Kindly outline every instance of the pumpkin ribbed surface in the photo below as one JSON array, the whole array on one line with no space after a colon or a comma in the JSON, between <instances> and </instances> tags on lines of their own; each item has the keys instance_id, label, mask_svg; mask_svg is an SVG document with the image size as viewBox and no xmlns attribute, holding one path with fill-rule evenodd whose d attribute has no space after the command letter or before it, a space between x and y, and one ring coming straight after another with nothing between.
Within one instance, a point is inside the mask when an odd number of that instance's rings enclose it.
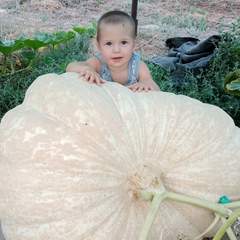
<instances>
[{"instance_id":1,"label":"pumpkin ribbed surface","mask_svg":"<svg viewBox=\"0 0 240 240\"><path fill-rule=\"evenodd\" d=\"M39 77L28 89L23 103L10 111L4 116L0 125L0 217L4 234L7 240L59 240L63 239L72 240L94 239L99 240L136 240L149 209L150 203L141 199L138 194L139 189L153 188L154 183L162 184L168 191L187 195L215 202L225 194L233 201L240 200L240 129L235 126L231 118L219 108L187 97L163 92L134 92L116 83L107 83L99 87L85 82L78 78L76 73L65 73L61 75L47 74ZM213 213L191 205L165 200L160 207L150 234L149 239L154 240L161 239L168 240L181 239L179 235L186 236L192 239L205 230L214 219Z\"/></svg>"}]
</instances>

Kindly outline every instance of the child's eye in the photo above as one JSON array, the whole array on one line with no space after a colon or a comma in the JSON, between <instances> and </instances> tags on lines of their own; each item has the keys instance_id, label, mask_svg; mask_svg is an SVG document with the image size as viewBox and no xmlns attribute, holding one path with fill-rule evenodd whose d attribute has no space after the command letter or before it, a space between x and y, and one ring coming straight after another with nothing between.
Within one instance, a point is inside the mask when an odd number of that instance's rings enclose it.
<instances>
[{"instance_id":1,"label":"child's eye","mask_svg":"<svg viewBox=\"0 0 240 240\"><path fill-rule=\"evenodd\" d=\"M127 44L127 41L122 41L123 46L124 45Z\"/></svg>"},{"instance_id":2,"label":"child's eye","mask_svg":"<svg viewBox=\"0 0 240 240\"><path fill-rule=\"evenodd\" d=\"M106 45L109 46L111 45L111 42L107 42Z\"/></svg>"}]
</instances>

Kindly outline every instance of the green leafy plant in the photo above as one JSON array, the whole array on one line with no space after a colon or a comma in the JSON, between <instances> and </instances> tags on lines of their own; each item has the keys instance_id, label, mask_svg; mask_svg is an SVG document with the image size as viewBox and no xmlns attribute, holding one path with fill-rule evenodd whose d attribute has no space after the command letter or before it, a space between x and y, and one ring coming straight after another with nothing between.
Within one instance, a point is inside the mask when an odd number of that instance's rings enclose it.
<instances>
[{"instance_id":1,"label":"green leafy plant","mask_svg":"<svg viewBox=\"0 0 240 240\"><path fill-rule=\"evenodd\" d=\"M30 60L30 63L28 67L29 68L32 66L34 59L37 56L35 55L42 52L37 50L43 47L52 46L53 49L59 44L67 41L75 37L75 33L71 31L66 32L64 31L58 31L58 32L51 34L45 34L47 33L36 35L37 36L33 39L26 39L24 42L26 47L30 48L32 50L30 51L23 51L22 54L25 57Z\"/></svg>"},{"instance_id":2,"label":"green leafy plant","mask_svg":"<svg viewBox=\"0 0 240 240\"><path fill-rule=\"evenodd\" d=\"M240 69L239 69L236 71L232 72L228 74L224 80L224 89L227 93L232 95L236 95L240 96Z\"/></svg>"},{"instance_id":3,"label":"green leafy plant","mask_svg":"<svg viewBox=\"0 0 240 240\"><path fill-rule=\"evenodd\" d=\"M72 39L76 36L74 32L70 31L67 32L63 31L60 31L56 32L53 36L52 41L50 43L53 47L53 48L59 44L62 43L69 41L71 39Z\"/></svg>"},{"instance_id":4,"label":"green leafy plant","mask_svg":"<svg viewBox=\"0 0 240 240\"><path fill-rule=\"evenodd\" d=\"M88 28L81 28L75 25L73 26L73 30L75 31L79 34L86 34L90 36L91 37L95 35L97 31L97 25L94 23L92 23L92 27Z\"/></svg>"},{"instance_id":5,"label":"green leafy plant","mask_svg":"<svg viewBox=\"0 0 240 240\"><path fill-rule=\"evenodd\" d=\"M1 75L5 74L7 69L7 61L8 59L12 72L11 70L12 75L15 71L14 66L12 58L12 53L17 52L15 51L21 50L21 55L25 58L30 62L26 69L27 70L31 68L33 64L34 59L35 59L37 54L43 52L38 50L49 46L53 48L51 49L55 49L57 45L68 41L76 36L76 34L72 31L64 32L66 31L57 31L56 33L50 34L44 33L36 35L33 39L25 38L21 38L17 40L11 41L2 41L0 38L0 52L4 57L4 63L2 68Z\"/></svg>"},{"instance_id":6,"label":"green leafy plant","mask_svg":"<svg viewBox=\"0 0 240 240\"><path fill-rule=\"evenodd\" d=\"M0 39L0 53L2 53L4 61L3 62L3 66L1 71L1 75L5 74L7 69L7 59L8 57L12 73L14 73L14 66L12 57L12 53L24 47L24 40L25 39L21 38L17 40L9 41L2 41L1 37Z\"/></svg>"},{"instance_id":7,"label":"green leafy plant","mask_svg":"<svg viewBox=\"0 0 240 240\"><path fill-rule=\"evenodd\" d=\"M28 65L27 69L30 69L33 63L35 56L36 58L37 51L39 48L48 46L49 45L50 45L53 39L52 35L46 34L38 34L40 35L36 35L34 39L27 39L24 41L25 47L26 48L31 50L29 51L30 50L26 51L26 50L21 52L22 55L29 60L30 60L30 64Z\"/></svg>"}]
</instances>

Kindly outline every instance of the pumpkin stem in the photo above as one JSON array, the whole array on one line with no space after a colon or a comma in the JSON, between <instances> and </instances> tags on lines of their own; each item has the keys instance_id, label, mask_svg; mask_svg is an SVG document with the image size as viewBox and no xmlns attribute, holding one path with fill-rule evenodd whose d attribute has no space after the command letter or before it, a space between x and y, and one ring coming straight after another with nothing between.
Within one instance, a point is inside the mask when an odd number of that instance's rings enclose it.
<instances>
[{"instance_id":1,"label":"pumpkin stem","mask_svg":"<svg viewBox=\"0 0 240 240\"><path fill-rule=\"evenodd\" d=\"M180 202L189 204L206 209L222 217L230 216L232 212L232 211L224 206L225 204L224 205L192 197L170 192L165 191L164 187L162 185L161 189L152 189L140 190L138 194L143 199L147 201L152 200L151 206L140 233L138 240L147 240L149 234L153 223L159 208L164 199L169 199ZM235 207L237 206L233 206L231 207Z\"/></svg>"},{"instance_id":2,"label":"pumpkin stem","mask_svg":"<svg viewBox=\"0 0 240 240\"><path fill-rule=\"evenodd\" d=\"M224 206L229 209L239 209L240 207L240 201L234 201L236 202L225 203Z\"/></svg>"},{"instance_id":3,"label":"pumpkin stem","mask_svg":"<svg viewBox=\"0 0 240 240\"><path fill-rule=\"evenodd\" d=\"M159 207L164 199L165 198L165 194L161 192L156 192L158 193L154 194L150 208L150 209L146 218L143 226L140 233L138 240L147 240L149 234L153 223L159 208Z\"/></svg>"},{"instance_id":4,"label":"pumpkin stem","mask_svg":"<svg viewBox=\"0 0 240 240\"><path fill-rule=\"evenodd\" d=\"M231 214L231 210L230 210L221 204L208 201L192 197L174 193L172 192L166 192L166 198L180 202L186 203L199 207L209 210L221 216L230 216Z\"/></svg>"}]
</instances>

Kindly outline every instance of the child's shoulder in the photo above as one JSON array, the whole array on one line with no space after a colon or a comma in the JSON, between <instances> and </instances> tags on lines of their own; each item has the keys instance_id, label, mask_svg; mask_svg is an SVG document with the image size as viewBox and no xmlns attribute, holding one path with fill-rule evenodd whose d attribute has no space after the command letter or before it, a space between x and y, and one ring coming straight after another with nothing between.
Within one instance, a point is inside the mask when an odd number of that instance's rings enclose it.
<instances>
[{"instance_id":1,"label":"child's shoulder","mask_svg":"<svg viewBox=\"0 0 240 240\"><path fill-rule=\"evenodd\" d=\"M141 61L141 55L139 53L135 52L133 52L132 55L131 59L133 62L140 63Z\"/></svg>"},{"instance_id":2,"label":"child's shoulder","mask_svg":"<svg viewBox=\"0 0 240 240\"><path fill-rule=\"evenodd\" d=\"M132 57L139 58L140 60L141 56L140 53L136 52L133 52L132 55Z\"/></svg>"}]
</instances>

